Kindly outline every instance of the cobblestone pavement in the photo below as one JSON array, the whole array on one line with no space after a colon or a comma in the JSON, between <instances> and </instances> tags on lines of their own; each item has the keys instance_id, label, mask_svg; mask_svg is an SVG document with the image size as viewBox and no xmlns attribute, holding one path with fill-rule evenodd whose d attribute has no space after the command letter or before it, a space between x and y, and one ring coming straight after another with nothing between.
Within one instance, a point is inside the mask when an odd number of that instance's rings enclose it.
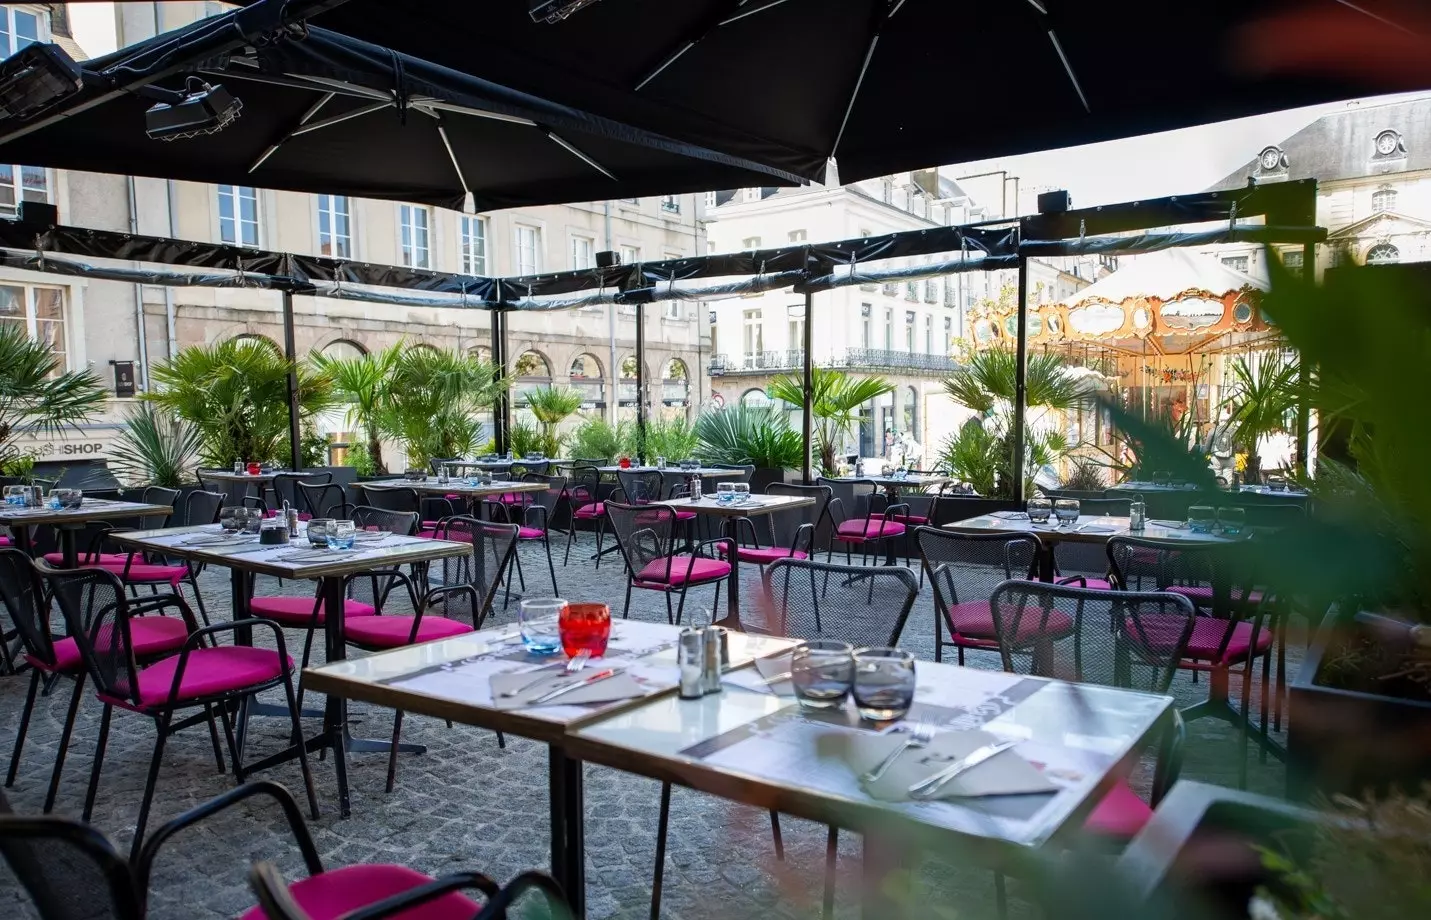
<instances>
[{"instance_id":1,"label":"cobblestone pavement","mask_svg":"<svg viewBox=\"0 0 1431 920\"><path fill-rule=\"evenodd\" d=\"M339 820L332 760L313 763L323 816L311 825L323 860L330 867L359 862L401 862L433 874L475 868L500 880L548 861L545 747L510 735L503 750L490 732L410 715L404 723L404 740L428 745L426 755L402 757L396 792L383 794L386 754L351 755L352 818ZM679 788L673 794L663 916L675 920L815 917L819 915L825 827L787 817L783 821L787 860L775 861L766 813ZM236 916L252 904L244 876L252 859L275 859L290 878L301 876L301 864L277 814L257 804L214 819L172 842L157 868L150 916L158 920L200 920ZM657 782L591 765L586 768L588 891L591 918L639 918L647 914L659 804ZM153 743L153 727L132 713L116 712L93 823L126 852ZM168 742L150 828L230 788L232 779L217 772L207 733L201 727L184 731ZM914 870L916 897L930 904L956 905L963 917L993 915L993 876L951 853L924 856ZM69 694L64 684L37 706L18 780L7 793L15 810L39 812ZM1191 724L1182 777L1236 786L1239 746L1232 726L1207 719ZM562 597L605 601L618 611L626 587L618 561L610 556L597 571L587 559L595 545L590 535L581 535L569 566L557 568ZM89 697L82 707L56 809L62 814L79 815L101 708ZM838 917L857 915L860 840L848 833L841 836ZM8 762L28 677L0 677L0 755ZM927 584L901 637L901 644L922 659L933 658L932 597ZM284 719L255 719L248 750L251 761L285 746ZM200 582L213 620L228 619L228 575L221 570L205 572ZM391 730L390 712L359 704L351 707L357 733L384 738ZM1249 789L1279 795L1285 775L1275 760L1262 765L1251 755ZM0 917L30 916L13 878L0 864ZM664 603L657 592L635 591L631 616L664 623ZM548 576L536 544L522 547L530 590L544 594ZM1180 676L1174 690L1185 706L1206 697L1206 684ZM266 776L301 790L297 766L289 763ZM1011 881L1011 916L1033 916ZM998 668L997 655L973 655L971 667ZM743 568L746 597L759 585L753 567ZM282 591L304 594L312 585L288 582ZM291 649L301 648L301 633L289 633ZM711 603L704 591L691 599L696 606ZM498 611L495 623L512 619L512 612ZM259 589L270 593L277 586L265 578ZM1146 787L1146 769L1136 783Z\"/></svg>"}]
</instances>

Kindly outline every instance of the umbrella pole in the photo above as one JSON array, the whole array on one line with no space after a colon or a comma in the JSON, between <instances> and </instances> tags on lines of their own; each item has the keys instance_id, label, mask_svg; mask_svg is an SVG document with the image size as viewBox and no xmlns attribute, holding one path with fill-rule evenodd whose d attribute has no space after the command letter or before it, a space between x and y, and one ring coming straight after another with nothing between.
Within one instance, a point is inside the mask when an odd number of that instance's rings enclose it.
<instances>
[{"instance_id":1,"label":"umbrella pole","mask_svg":"<svg viewBox=\"0 0 1431 920\"><path fill-rule=\"evenodd\" d=\"M804 454L803 482L808 485L812 483L812 423L813 399L813 328L812 315L813 293L808 291L805 294L802 352L802 430Z\"/></svg>"},{"instance_id":2,"label":"umbrella pole","mask_svg":"<svg viewBox=\"0 0 1431 920\"><path fill-rule=\"evenodd\" d=\"M1309 406L1305 398L1298 400L1297 406L1296 427L1297 472L1305 478L1309 470L1311 443L1311 423ZM1303 276L1315 282L1316 256L1316 243L1306 243L1303 247ZM1298 387L1301 394L1307 394L1311 384L1311 365L1303 356L1298 357Z\"/></svg>"},{"instance_id":3,"label":"umbrella pole","mask_svg":"<svg viewBox=\"0 0 1431 920\"><path fill-rule=\"evenodd\" d=\"M284 289L282 293L282 315L285 359L288 363L287 386L288 415L290 443L290 469L296 471L303 469L302 457L300 411L294 306L294 295L292 289Z\"/></svg>"},{"instance_id":4,"label":"umbrella pole","mask_svg":"<svg viewBox=\"0 0 1431 920\"><path fill-rule=\"evenodd\" d=\"M638 301L636 305L635 326L636 396L636 417L637 433L636 450L638 464L645 466L646 458L646 391L645 368L645 303Z\"/></svg>"},{"instance_id":5,"label":"umbrella pole","mask_svg":"<svg viewBox=\"0 0 1431 920\"><path fill-rule=\"evenodd\" d=\"M508 371L506 331L506 315L501 309L493 308L490 315L491 325L491 345L492 359L498 376L504 378ZM505 456L508 449L509 431L509 391L504 385L497 393L493 407L493 434L496 450L499 456Z\"/></svg>"},{"instance_id":6,"label":"umbrella pole","mask_svg":"<svg viewBox=\"0 0 1431 920\"><path fill-rule=\"evenodd\" d=\"M1025 426L1027 391L1027 316L1026 312L1028 279L1028 266L1027 257L1021 254L1018 258L1017 322L1015 395L1013 417L1012 499L1021 504L1024 500L1024 482Z\"/></svg>"}]
</instances>

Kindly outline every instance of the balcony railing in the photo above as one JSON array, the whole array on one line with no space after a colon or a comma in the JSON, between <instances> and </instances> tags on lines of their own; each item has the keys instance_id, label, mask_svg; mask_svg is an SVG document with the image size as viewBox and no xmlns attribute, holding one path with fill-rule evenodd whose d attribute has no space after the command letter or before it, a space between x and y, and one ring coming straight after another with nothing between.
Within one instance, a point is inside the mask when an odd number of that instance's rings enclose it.
<instances>
[{"instance_id":1,"label":"balcony railing","mask_svg":"<svg viewBox=\"0 0 1431 920\"><path fill-rule=\"evenodd\" d=\"M949 355L937 354L925 354L883 349L849 348L846 353L844 366L852 368L865 368L886 369L938 374L950 373L957 368L957 363Z\"/></svg>"},{"instance_id":2,"label":"balcony railing","mask_svg":"<svg viewBox=\"0 0 1431 920\"><path fill-rule=\"evenodd\" d=\"M815 365L823 367L889 370L920 375L944 375L956 369L957 364L950 356L939 354L923 354L884 349L850 348L843 355L816 360ZM712 356L708 369L709 376L764 375L799 371L803 364L803 352L799 350L785 351L770 351L738 356L719 354Z\"/></svg>"}]
</instances>

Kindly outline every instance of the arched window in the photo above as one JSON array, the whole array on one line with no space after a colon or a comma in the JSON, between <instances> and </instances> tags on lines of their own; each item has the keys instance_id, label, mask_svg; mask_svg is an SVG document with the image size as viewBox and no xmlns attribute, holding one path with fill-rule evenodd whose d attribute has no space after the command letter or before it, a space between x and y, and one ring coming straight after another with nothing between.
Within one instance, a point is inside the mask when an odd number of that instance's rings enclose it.
<instances>
[{"instance_id":1,"label":"arched window","mask_svg":"<svg viewBox=\"0 0 1431 920\"><path fill-rule=\"evenodd\" d=\"M570 368L570 377L574 379L601 379L604 375L599 360L591 354L581 354L574 359Z\"/></svg>"},{"instance_id":2,"label":"arched window","mask_svg":"<svg viewBox=\"0 0 1431 920\"><path fill-rule=\"evenodd\" d=\"M1378 213L1396 210L1398 192L1394 189L1384 185L1372 194L1372 213Z\"/></svg>"},{"instance_id":3,"label":"arched window","mask_svg":"<svg viewBox=\"0 0 1431 920\"><path fill-rule=\"evenodd\" d=\"M342 360L350 360L362 357L368 352L362 346L350 341L340 339L330 343L322 349L322 354L327 357Z\"/></svg>"},{"instance_id":4,"label":"arched window","mask_svg":"<svg viewBox=\"0 0 1431 920\"><path fill-rule=\"evenodd\" d=\"M604 372L598 359L592 354L581 354L574 359L570 367L570 386L582 394L584 408L596 408L605 406L604 379Z\"/></svg>"},{"instance_id":5,"label":"arched window","mask_svg":"<svg viewBox=\"0 0 1431 920\"><path fill-rule=\"evenodd\" d=\"M279 354L283 354L283 350L273 340L261 335L244 333L233 337L232 341L243 343L260 343L269 347Z\"/></svg>"},{"instance_id":6,"label":"arched window","mask_svg":"<svg viewBox=\"0 0 1431 920\"><path fill-rule=\"evenodd\" d=\"M761 407L773 405L773 402L764 389L758 388L751 388L742 394L740 399L742 406L753 407Z\"/></svg>"},{"instance_id":7,"label":"arched window","mask_svg":"<svg viewBox=\"0 0 1431 920\"><path fill-rule=\"evenodd\" d=\"M470 357L485 362L490 362L491 358L491 351L489 347L483 346L472 346L467 352Z\"/></svg>"},{"instance_id":8,"label":"arched window","mask_svg":"<svg viewBox=\"0 0 1431 920\"><path fill-rule=\"evenodd\" d=\"M535 351L526 351L520 355L515 364L515 376L519 378L540 378L549 380L551 376L550 364L543 355Z\"/></svg>"},{"instance_id":9,"label":"arched window","mask_svg":"<svg viewBox=\"0 0 1431 920\"><path fill-rule=\"evenodd\" d=\"M1399 250L1393 244L1383 243L1372 247L1368 252L1365 260L1367 265L1393 264L1399 262L1400 258Z\"/></svg>"},{"instance_id":10,"label":"arched window","mask_svg":"<svg viewBox=\"0 0 1431 920\"><path fill-rule=\"evenodd\" d=\"M684 406L688 404L690 386L688 369L685 363L678 359L671 359L664 366L662 376L662 402L667 406Z\"/></svg>"},{"instance_id":11,"label":"arched window","mask_svg":"<svg viewBox=\"0 0 1431 920\"><path fill-rule=\"evenodd\" d=\"M619 367L618 398L618 405L622 407L629 407L634 410L637 404L637 387L638 365L634 355L628 355L622 358Z\"/></svg>"}]
</instances>

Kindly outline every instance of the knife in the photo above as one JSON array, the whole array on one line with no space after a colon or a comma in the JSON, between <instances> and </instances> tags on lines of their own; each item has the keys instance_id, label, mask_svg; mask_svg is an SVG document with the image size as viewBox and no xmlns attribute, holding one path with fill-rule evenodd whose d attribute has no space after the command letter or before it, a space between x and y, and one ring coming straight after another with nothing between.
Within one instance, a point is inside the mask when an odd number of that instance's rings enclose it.
<instances>
[{"instance_id":1,"label":"knife","mask_svg":"<svg viewBox=\"0 0 1431 920\"><path fill-rule=\"evenodd\" d=\"M929 777L910 786L908 792L912 799L931 799L950 781L972 768L986 761L996 755L1017 745L1020 741L1003 741L989 744L977 749L968 755Z\"/></svg>"},{"instance_id":2,"label":"knife","mask_svg":"<svg viewBox=\"0 0 1431 920\"><path fill-rule=\"evenodd\" d=\"M560 687L530 701L529 706L546 702L578 689L614 676L618 673L615 669L607 669L595 673L577 682Z\"/></svg>"}]
</instances>

